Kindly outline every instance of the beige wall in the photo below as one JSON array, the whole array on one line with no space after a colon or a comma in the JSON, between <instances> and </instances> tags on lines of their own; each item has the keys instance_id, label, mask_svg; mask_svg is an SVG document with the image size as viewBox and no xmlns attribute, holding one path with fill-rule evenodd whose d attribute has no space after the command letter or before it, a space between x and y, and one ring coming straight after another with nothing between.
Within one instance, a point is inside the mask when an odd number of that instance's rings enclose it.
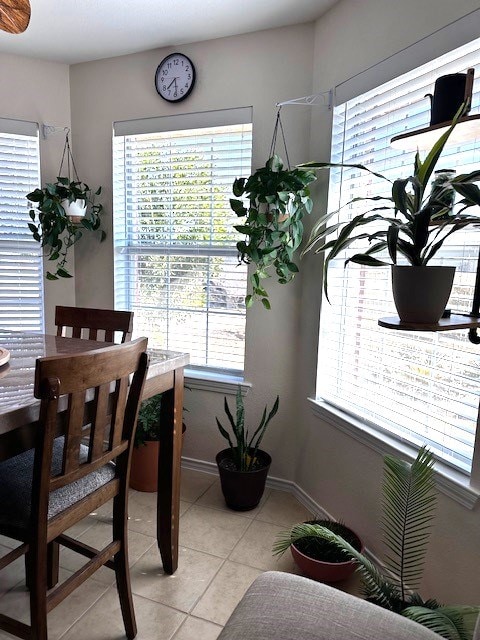
<instances>
[{"instance_id":1,"label":"beige wall","mask_svg":"<svg viewBox=\"0 0 480 640\"><path fill-rule=\"evenodd\" d=\"M298 380L298 396L300 400L298 438L301 444L295 481L331 514L351 524L363 537L368 547L380 556L382 551L378 540L382 465L382 456L313 416L305 395L314 395L318 322L318 298L320 286L320 260L310 257L304 262L300 334L302 338L299 351L301 363ZM478 7L477 0L451 2L435 0L343 0L316 23L313 89L323 91L335 86ZM449 603L480 604L480 576L477 563L480 528L479 507L471 511L441 494L437 519L429 552L423 588L424 594ZM329 160L330 120L328 114L318 110L312 113L311 160Z\"/></svg>"},{"instance_id":2,"label":"beige wall","mask_svg":"<svg viewBox=\"0 0 480 640\"><path fill-rule=\"evenodd\" d=\"M70 127L70 100L69 69L68 65L36 60L12 55L0 54L0 64L2 79L2 85L0 93L0 117L20 119L62 127ZM41 175L43 181L55 180L63 151L64 138L63 134L55 134L45 140L40 135ZM53 330L54 307L56 303L75 304L75 293L73 280L53 282L45 281L45 304L46 326L49 331Z\"/></svg>"},{"instance_id":3,"label":"beige wall","mask_svg":"<svg viewBox=\"0 0 480 640\"><path fill-rule=\"evenodd\" d=\"M113 121L253 105L254 148L253 153L254 168L264 164L268 156L277 102L311 92L314 26L310 24L187 45L175 48L191 57L197 68L197 83L191 97L173 106L160 99L154 88L154 74L159 63L172 49L157 50L95 62L76 65L71 68L71 90L73 139L77 160L85 173L85 181L105 186L106 193L108 240L98 248L90 244L78 245L76 252L76 292L78 305L106 307L113 304L113 262L111 220L111 143ZM246 379L253 384L246 410L258 420L265 404L271 405L278 392L281 399L280 415L267 434L265 444L274 459L272 473L283 478L293 478L296 442L295 433L295 396L292 379L297 359L299 286L273 287L271 314L257 307L248 314L247 329ZM184 453L189 457L213 462L216 453L224 442L217 432L214 416L223 413L223 396L217 393L193 391L187 393L186 406L191 410L186 416L188 431ZM301 106L297 112L285 112L285 128L292 162L301 162L307 155L310 112Z\"/></svg>"}]
</instances>

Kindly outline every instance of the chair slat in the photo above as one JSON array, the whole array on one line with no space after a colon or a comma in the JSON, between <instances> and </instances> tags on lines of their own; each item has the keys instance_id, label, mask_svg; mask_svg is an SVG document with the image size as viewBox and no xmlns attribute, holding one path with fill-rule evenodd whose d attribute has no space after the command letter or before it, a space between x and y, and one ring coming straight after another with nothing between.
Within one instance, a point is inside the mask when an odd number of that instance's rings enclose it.
<instances>
[{"instance_id":1,"label":"chair slat","mask_svg":"<svg viewBox=\"0 0 480 640\"><path fill-rule=\"evenodd\" d=\"M85 403L85 391L80 391L70 395L69 400L67 414L68 428L65 435L65 441L62 470L62 473L69 473L79 467L79 462L80 446L83 434Z\"/></svg>"},{"instance_id":2,"label":"chair slat","mask_svg":"<svg viewBox=\"0 0 480 640\"><path fill-rule=\"evenodd\" d=\"M89 453L89 462L94 461L102 455L104 447L105 435L106 428L109 434L111 427L111 415L109 415L109 406L110 382L97 387L95 394L95 403L93 423L91 429Z\"/></svg>"},{"instance_id":3,"label":"chair slat","mask_svg":"<svg viewBox=\"0 0 480 640\"><path fill-rule=\"evenodd\" d=\"M118 387L112 411L112 428L110 434L109 448L112 449L118 446L124 436L122 432L123 424L123 419L122 417L124 413L128 389L128 380L125 377L117 382Z\"/></svg>"},{"instance_id":4,"label":"chair slat","mask_svg":"<svg viewBox=\"0 0 480 640\"><path fill-rule=\"evenodd\" d=\"M90 340L97 340L97 336L98 330L95 328L91 328L89 329L88 338ZM113 342L113 341L114 340L110 341Z\"/></svg>"}]
</instances>

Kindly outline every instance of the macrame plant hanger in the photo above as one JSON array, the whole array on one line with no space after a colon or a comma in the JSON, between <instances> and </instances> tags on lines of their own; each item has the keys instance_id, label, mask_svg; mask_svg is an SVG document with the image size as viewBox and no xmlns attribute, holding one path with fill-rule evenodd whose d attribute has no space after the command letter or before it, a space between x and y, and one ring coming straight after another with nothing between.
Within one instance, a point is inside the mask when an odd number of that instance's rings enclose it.
<instances>
[{"instance_id":1,"label":"macrame plant hanger","mask_svg":"<svg viewBox=\"0 0 480 640\"><path fill-rule=\"evenodd\" d=\"M281 118L281 104L278 108L275 122L271 145L269 154L269 158L273 157L275 153L278 135L278 131L280 130L280 132L285 152L285 158L288 170L291 169L289 157L283 125Z\"/></svg>"}]
</instances>

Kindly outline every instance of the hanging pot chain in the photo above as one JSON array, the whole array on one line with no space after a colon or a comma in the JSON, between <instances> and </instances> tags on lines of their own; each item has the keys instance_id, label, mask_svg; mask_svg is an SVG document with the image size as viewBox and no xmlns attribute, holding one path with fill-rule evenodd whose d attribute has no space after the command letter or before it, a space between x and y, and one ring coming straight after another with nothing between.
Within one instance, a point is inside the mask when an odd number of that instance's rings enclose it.
<instances>
[{"instance_id":1,"label":"hanging pot chain","mask_svg":"<svg viewBox=\"0 0 480 640\"><path fill-rule=\"evenodd\" d=\"M74 176L76 182L80 182L76 168L74 160L69 141L69 137L70 129L67 129L65 140L65 143L61 160L58 176L62 177L62 170L64 162L66 159L67 169L67 176L70 182L71 174L71 167L73 168Z\"/></svg>"},{"instance_id":2,"label":"hanging pot chain","mask_svg":"<svg viewBox=\"0 0 480 640\"><path fill-rule=\"evenodd\" d=\"M280 114L281 110L281 105L278 109L276 118L270 151L269 157L272 157L274 155L277 141L278 130L280 129L283 144L285 151L285 157L288 169L289 170L291 169L286 141L283 125Z\"/></svg>"}]
</instances>

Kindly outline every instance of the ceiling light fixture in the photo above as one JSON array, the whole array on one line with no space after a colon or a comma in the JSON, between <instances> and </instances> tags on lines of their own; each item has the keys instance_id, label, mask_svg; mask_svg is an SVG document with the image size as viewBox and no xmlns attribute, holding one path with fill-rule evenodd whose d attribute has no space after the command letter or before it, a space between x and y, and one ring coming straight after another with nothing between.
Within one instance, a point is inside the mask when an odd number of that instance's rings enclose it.
<instances>
[{"instance_id":1,"label":"ceiling light fixture","mask_svg":"<svg viewBox=\"0 0 480 640\"><path fill-rule=\"evenodd\" d=\"M24 32L27 28L30 20L31 10L29 0L0 0L0 29L12 34L19 34Z\"/></svg>"},{"instance_id":2,"label":"ceiling light fixture","mask_svg":"<svg viewBox=\"0 0 480 640\"><path fill-rule=\"evenodd\" d=\"M421 150L430 149L439 137L451 126L452 120L460 108L464 103L467 114L471 107L474 76L474 69L468 69L467 73L459 73L442 76L436 80L434 94L427 94L431 100L431 121L428 127L395 136L391 140L391 146L397 149L406 150ZM459 119L455 128L450 136L448 144L458 144L468 142L480 136L480 114L472 115L465 115Z\"/></svg>"}]
</instances>

